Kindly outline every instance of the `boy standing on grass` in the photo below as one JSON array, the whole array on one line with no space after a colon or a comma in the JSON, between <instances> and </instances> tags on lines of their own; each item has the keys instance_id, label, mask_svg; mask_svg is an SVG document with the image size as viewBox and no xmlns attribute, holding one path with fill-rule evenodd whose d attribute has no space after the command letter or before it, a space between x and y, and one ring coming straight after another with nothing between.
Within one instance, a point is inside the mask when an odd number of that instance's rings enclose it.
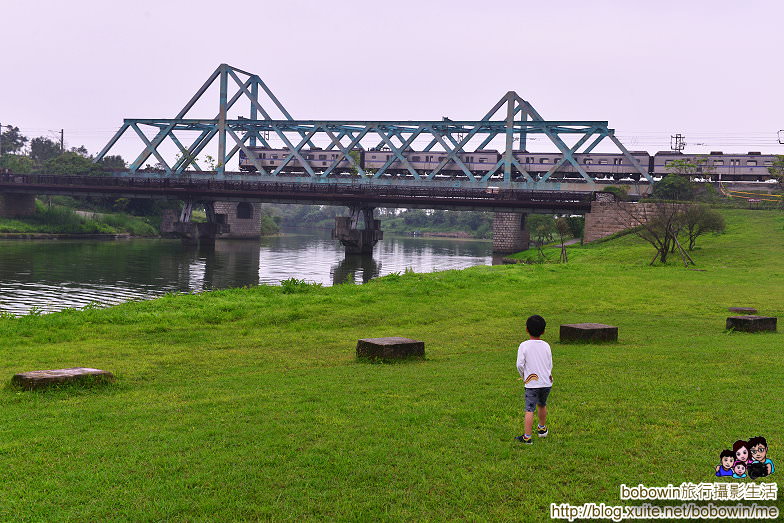
<instances>
[{"instance_id":1,"label":"boy standing on grass","mask_svg":"<svg viewBox=\"0 0 784 523\"><path fill-rule=\"evenodd\" d=\"M534 412L538 407L538 422L537 433L540 438L546 437L548 433L546 422L547 411L546 404L552 385L552 358L550 345L540 338L545 329L546 323L540 315L533 315L526 320L526 330L529 335L530 339L521 343L518 349L517 364L518 371L525 384L525 434L514 438L525 444L532 444L532 431Z\"/></svg>"}]
</instances>

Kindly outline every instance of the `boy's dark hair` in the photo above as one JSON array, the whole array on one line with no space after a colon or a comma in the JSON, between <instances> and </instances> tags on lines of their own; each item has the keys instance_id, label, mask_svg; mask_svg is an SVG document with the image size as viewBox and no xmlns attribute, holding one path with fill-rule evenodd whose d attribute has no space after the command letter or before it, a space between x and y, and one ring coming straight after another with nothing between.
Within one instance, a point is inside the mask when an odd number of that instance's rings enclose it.
<instances>
[{"instance_id":1,"label":"boy's dark hair","mask_svg":"<svg viewBox=\"0 0 784 523\"><path fill-rule=\"evenodd\" d=\"M541 316L537 315L533 315L528 318L526 322L526 326L528 333L532 336L536 337L540 337L544 331L546 326L546 322Z\"/></svg>"},{"instance_id":2,"label":"boy's dark hair","mask_svg":"<svg viewBox=\"0 0 784 523\"><path fill-rule=\"evenodd\" d=\"M725 457L730 457L735 458L735 453L732 451L728 449L726 449L722 451L720 455L720 459L724 458Z\"/></svg>"},{"instance_id":3,"label":"boy's dark hair","mask_svg":"<svg viewBox=\"0 0 784 523\"><path fill-rule=\"evenodd\" d=\"M767 450L768 446L765 438L761 436L756 436L758 437L752 437L748 442L748 448L749 450L759 444L762 444Z\"/></svg>"}]
</instances>

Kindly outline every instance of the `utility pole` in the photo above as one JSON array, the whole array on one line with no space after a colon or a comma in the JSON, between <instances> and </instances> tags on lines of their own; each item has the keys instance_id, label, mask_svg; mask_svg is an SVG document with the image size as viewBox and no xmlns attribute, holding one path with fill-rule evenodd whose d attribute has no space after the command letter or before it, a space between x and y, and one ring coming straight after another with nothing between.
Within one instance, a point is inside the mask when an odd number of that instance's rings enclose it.
<instances>
[{"instance_id":1,"label":"utility pole","mask_svg":"<svg viewBox=\"0 0 784 523\"><path fill-rule=\"evenodd\" d=\"M685 136L684 136L679 133L671 137L671 148L673 151L680 152L685 148L686 144L685 140Z\"/></svg>"},{"instance_id":2,"label":"utility pole","mask_svg":"<svg viewBox=\"0 0 784 523\"><path fill-rule=\"evenodd\" d=\"M0 156L2 156L2 150L3 132L3 127L1 121L0 124Z\"/></svg>"},{"instance_id":3,"label":"utility pole","mask_svg":"<svg viewBox=\"0 0 784 523\"><path fill-rule=\"evenodd\" d=\"M60 134L60 140L61 154L65 153L64 152L64 129L61 129Z\"/></svg>"},{"instance_id":4,"label":"utility pole","mask_svg":"<svg viewBox=\"0 0 784 523\"><path fill-rule=\"evenodd\" d=\"M784 144L784 130L779 130L778 135L778 140L780 144ZM1 129L1 125L0 127Z\"/></svg>"}]
</instances>

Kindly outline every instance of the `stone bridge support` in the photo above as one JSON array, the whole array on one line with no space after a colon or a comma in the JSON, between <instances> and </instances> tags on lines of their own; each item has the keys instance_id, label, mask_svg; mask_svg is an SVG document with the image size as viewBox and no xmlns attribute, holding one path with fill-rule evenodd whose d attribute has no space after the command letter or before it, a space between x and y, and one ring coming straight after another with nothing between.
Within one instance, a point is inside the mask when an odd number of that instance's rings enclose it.
<instances>
[{"instance_id":1,"label":"stone bridge support","mask_svg":"<svg viewBox=\"0 0 784 523\"><path fill-rule=\"evenodd\" d=\"M190 223L190 211L186 211L187 217L182 213L178 214L171 209L163 212L161 227L161 234L165 236L174 236L183 238L187 243L192 243L200 238L225 239L237 239L258 240L261 235L261 204L244 202L213 202L205 207L208 209L208 223L216 225L211 228L204 224Z\"/></svg>"},{"instance_id":2,"label":"stone bridge support","mask_svg":"<svg viewBox=\"0 0 784 523\"><path fill-rule=\"evenodd\" d=\"M185 245L214 245L216 238L221 234L229 232L229 226L221 220L220 216L215 211L215 202L204 202L208 222L195 222L191 220L193 205L193 201L185 201L178 218L173 212L166 212L162 218L161 233L165 235L172 235L180 238Z\"/></svg>"},{"instance_id":3,"label":"stone bridge support","mask_svg":"<svg viewBox=\"0 0 784 523\"><path fill-rule=\"evenodd\" d=\"M335 227L332 231L332 238L340 240L344 247L346 254L371 254L376 243L383 238L383 233L380 228L380 221L373 218L374 207L350 207L350 217L335 217Z\"/></svg>"},{"instance_id":4,"label":"stone bridge support","mask_svg":"<svg viewBox=\"0 0 784 523\"><path fill-rule=\"evenodd\" d=\"M15 218L26 217L34 215L36 210L35 203L35 196L30 194L4 193L6 194L0 194L0 217L5 218Z\"/></svg>"},{"instance_id":5,"label":"stone bridge support","mask_svg":"<svg viewBox=\"0 0 784 523\"><path fill-rule=\"evenodd\" d=\"M527 229L527 214L523 213L518 213L496 212L493 219L493 253L506 254L518 252L528 248L530 237L529 231Z\"/></svg>"}]
</instances>

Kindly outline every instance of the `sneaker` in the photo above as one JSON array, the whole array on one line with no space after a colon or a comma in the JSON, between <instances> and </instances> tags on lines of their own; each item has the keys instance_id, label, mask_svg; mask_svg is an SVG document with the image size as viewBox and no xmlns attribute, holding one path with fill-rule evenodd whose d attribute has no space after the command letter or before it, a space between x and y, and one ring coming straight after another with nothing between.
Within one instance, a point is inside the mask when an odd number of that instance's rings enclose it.
<instances>
[{"instance_id":1,"label":"sneaker","mask_svg":"<svg viewBox=\"0 0 784 523\"><path fill-rule=\"evenodd\" d=\"M515 437L515 440L522 443L529 445L531 445L533 441L531 437L526 438L523 434L519 436Z\"/></svg>"},{"instance_id":2,"label":"sneaker","mask_svg":"<svg viewBox=\"0 0 784 523\"><path fill-rule=\"evenodd\" d=\"M537 426L537 429L538 437L543 438L547 436L549 432L546 426L545 427L541 427Z\"/></svg>"}]
</instances>

